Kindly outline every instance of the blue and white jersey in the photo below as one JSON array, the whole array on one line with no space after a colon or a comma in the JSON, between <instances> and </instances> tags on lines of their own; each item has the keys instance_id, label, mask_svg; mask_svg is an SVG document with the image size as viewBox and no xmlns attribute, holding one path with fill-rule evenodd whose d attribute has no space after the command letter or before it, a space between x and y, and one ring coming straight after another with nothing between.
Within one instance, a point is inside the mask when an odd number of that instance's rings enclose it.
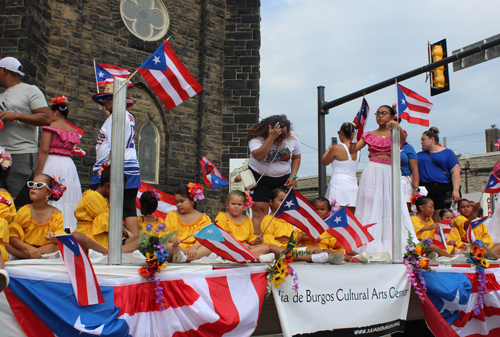
<instances>
[{"instance_id":1,"label":"blue and white jersey","mask_svg":"<svg viewBox=\"0 0 500 337\"><path fill-rule=\"evenodd\" d=\"M126 131L124 161L124 171L127 177L127 183L126 188L128 189L140 187L140 168L137 156L134 139L135 129L135 119L127 110L126 123ZM108 162L111 150L112 124L112 115L110 115L101 128L98 137L96 145L96 162L93 167L93 173L90 185L96 184L100 183L100 177L98 173L104 163Z\"/></svg>"}]
</instances>

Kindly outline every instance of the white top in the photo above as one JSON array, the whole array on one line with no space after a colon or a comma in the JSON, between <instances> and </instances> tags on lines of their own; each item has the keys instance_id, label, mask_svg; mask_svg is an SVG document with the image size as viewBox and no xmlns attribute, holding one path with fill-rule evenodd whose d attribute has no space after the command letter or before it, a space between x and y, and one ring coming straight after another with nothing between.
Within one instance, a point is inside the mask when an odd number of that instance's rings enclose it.
<instances>
[{"instance_id":1,"label":"white top","mask_svg":"<svg viewBox=\"0 0 500 337\"><path fill-rule=\"evenodd\" d=\"M136 151L134 138L135 130L135 118L126 110L127 115L126 122L125 148L124 159L124 171L127 176L127 183L126 188L136 188L140 187L140 169ZM93 175L90 185L100 183L100 176L97 174L104 163L108 162L111 150L112 130L112 115L110 115L101 128L98 137L96 145L96 162L93 167Z\"/></svg>"},{"instance_id":2,"label":"white top","mask_svg":"<svg viewBox=\"0 0 500 337\"><path fill-rule=\"evenodd\" d=\"M21 83L7 89L2 93L0 93L0 111L8 111L16 113L33 114L33 110L43 108L48 106L43 93L35 86ZM6 148L6 150L12 154L36 153L38 151L37 142L37 127L18 121L5 123L3 130L0 131L0 144Z\"/></svg>"},{"instance_id":3,"label":"white top","mask_svg":"<svg viewBox=\"0 0 500 337\"><path fill-rule=\"evenodd\" d=\"M335 200L342 206L348 205L355 207L356 205L356 199L358 187L356 176L356 171L359 163L360 155L359 150L357 153L357 160L353 160L346 145L342 143L341 144L346 150L348 159L343 161L333 160L331 164L332 169L332 173L328 187L325 196L329 201Z\"/></svg>"},{"instance_id":4,"label":"white top","mask_svg":"<svg viewBox=\"0 0 500 337\"><path fill-rule=\"evenodd\" d=\"M293 155L299 155L301 152L301 148L300 143L296 135L292 131L290 134L279 146L278 154L273 162L266 171L265 176L272 177L280 177L290 173L291 167L291 159ZM252 154L253 151L260 148L264 144L265 139L261 137L257 137L249 141L250 158L249 163L249 167L257 173L262 174L266 169L276 155L276 149L278 148L276 144L272 144L271 149L266 158L262 161L257 161Z\"/></svg>"}]
</instances>

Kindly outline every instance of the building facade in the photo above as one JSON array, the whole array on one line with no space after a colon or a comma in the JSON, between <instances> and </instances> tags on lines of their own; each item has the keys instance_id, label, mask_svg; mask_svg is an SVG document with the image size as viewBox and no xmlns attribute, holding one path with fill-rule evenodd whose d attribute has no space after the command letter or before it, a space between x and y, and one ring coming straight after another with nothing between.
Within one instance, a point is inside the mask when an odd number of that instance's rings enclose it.
<instances>
[{"instance_id":1,"label":"building facade","mask_svg":"<svg viewBox=\"0 0 500 337\"><path fill-rule=\"evenodd\" d=\"M91 99L91 95L97 92L93 66L94 62L114 65L134 71L169 37L169 42L180 59L203 87L203 91L172 110L167 110L138 73L132 79L134 87L129 87L128 95L137 102L129 110L136 118L135 141L141 166L142 180L170 193L191 181L204 182L199 161L204 155L210 159L227 178L229 174L229 158L243 158L247 156L245 139L249 126L259 121L260 0L150 0L151 5L166 8L170 24L165 37L153 42L143 41L132 34L122 18L123 3L136 4L130 0L0 0L0 57L11 56L18 58L24 66L25 82L37 85L44 93L48 101L55 96L66 95L70 102L69 121L85 130L81 146L88 154L81 159L74 157L83 187L87 187L91 177L91 167L95 160L95 144L99 130L107 116ZM200 203L199 209L213 216L219 211L228 189L206 190L206 200ZM145 12L137 12L137 19L145 19Z\"/></svg>"}]
</instances>

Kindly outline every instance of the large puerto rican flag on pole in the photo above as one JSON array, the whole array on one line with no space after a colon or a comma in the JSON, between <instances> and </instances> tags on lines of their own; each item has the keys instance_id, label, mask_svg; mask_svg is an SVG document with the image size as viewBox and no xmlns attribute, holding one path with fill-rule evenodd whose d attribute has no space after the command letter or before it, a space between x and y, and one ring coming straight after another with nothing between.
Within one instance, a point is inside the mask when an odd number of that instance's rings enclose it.
<instances>
[{"instance_id":1,"label":"large puerto rican flag on pole","mask_svg":"<svg viewBox=\"0 0 500 337\"><path fill-rule=\"evenodd\" d=\"M344 207L333 214L325 220L329 227L328 232L340 242L342 243L347 253L348 253L359 247L368 243L374 239L368 231L367 229L372 225L362 226L356 218L348 208L349 207Z\"/></svg>"},{"instance_id":2,"label":"large puerto rican flag on pole","mask_svg":"<svg viewBox=\"0 0 500 337\"><path fill-rule=\"evenodd\" d=\"M367 121L369 114L369 106L365 98L363 98L361 106L354 119L352 123L358 126L357 135L357 141L360 141L361 137L364 132L364 128L367 122Z\"/></svg>"},{"instance_id":3,"label":"large puerto rican flag on pole","mask_svg":"<svg viewBox=\"0 0 500 337\"><path fill-rule=\"evenodd\" d=\"M240 263L258 262L257 258L255 257L253 253L237 240L228 233L214 223L204 227L193 235L201 244L216 254L227 260Z\"/></svg>"},{"instance_id":4,"label":"large puerto rican flag on pole","mask_svg":"<svg viewBox=\"0 0 500 337\"><path fill-rule=\"evenodd\" d=\"M397 84L397 112L399 117L406 120L410 123L414 124L418 124L424 126L429 126L429 113L433 105L432 103L422 96L399 84Z\"/></svg>"},{"instance_id":5,"label":"large puerto rican flag on pole","mask_svg":"<svg viewBox=\"0 0 500 337\"><path fill-rule=\"evenodd\" d=\"M9 286L4 293L0 293L0 322L3 336L54 337L54 335L67 337L100 336L116 337L145 336L154 337L173 336L177 337L210 336L251 336L257 325L265 294L266 284L266 266L212 270L206 270L207 266L199 266L197 271L179 271L157 273L156 277L163 289L165 310L160 312L160 304L155 301L155 282L148 282L118 266L95 266L105 303L87 306L78 306L76 299L72 295L72 287L67 274L61 272L60 267L44 266L54 271L41 271L33 268L16 266L7 268L11 278Z\"/></svg>"},{"instance_id":6,"label":"large puerto rican flag on pole","mask_svg":"<svg viewBox=\"0 0 500 337\"><path fill-rule=\"evenodd\" d=\"M151 88L162 101L169 111L191 97L202 91L202 87L179 59L166 39L163 44L138 68L138 70Z\"/></svg>"},{"instance_id":7,"label":"large puerto rican flag on pole","mask_svg":"<svg viewBox=\"0 0 500 337\"><path fill-rule=\"evenodd\" d=\"M328 226L306 199L298 192L292 188L289 192L276 212L275 217L283 219L302 230L314 241L329 228Z\"/></svg>"},{"instance_id":8,"label":"large puerto rican flag on pole","mask_svg":"<svg viewBox=\"0 0 500 337\"><path fill-rule=\"evenodd\" d=\"M165 219L168 213L172 211L177 209L174 196L166 193L146 183L141 181L141 185L138 190L138 193L136 199L136 207L138 215L142 215L140 211L140 198L143 193L149 190L153 190L160 194L160 199L158 203L157 211L153 212L152 216L163 219Z\"/></svg>"}]
</instances>

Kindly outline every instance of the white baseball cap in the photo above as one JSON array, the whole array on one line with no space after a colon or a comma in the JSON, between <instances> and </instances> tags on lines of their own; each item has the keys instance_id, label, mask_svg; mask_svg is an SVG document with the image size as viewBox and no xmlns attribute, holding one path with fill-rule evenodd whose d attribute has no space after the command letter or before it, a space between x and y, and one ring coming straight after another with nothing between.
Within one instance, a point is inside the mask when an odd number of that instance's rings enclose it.
<instances>
[{"instance_id":1,"label":"white baseball cap","mask_svg":"<svg viewBox=\"0 0 500 337\"><path fill-rule=\"evenodd\" d=\"M4 68L13 72L20 74L21 76L25 76L26 75L22 72L23 68L22 64L16 58L12 57L5 57L1 59L0 60L0 68Z\"/></svg>"}]
</instances>

